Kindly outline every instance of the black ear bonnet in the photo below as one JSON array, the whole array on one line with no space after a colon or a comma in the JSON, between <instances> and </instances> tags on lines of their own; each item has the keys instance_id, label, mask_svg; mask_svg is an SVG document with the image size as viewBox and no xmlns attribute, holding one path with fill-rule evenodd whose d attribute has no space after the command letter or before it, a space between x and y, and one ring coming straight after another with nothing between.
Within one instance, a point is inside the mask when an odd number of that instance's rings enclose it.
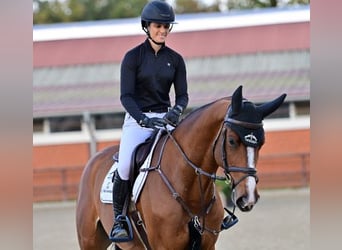
<instances>
[{"instance_id":1,"label":"black ear bonnet","mask_svg":"<svg viewBox=\"0 0 342 250\"><path fill-rule=\"evenodd\" d=\"M243 143L247 146L256 147L260 146L264 143L265 139L265 135L263 127L263 119L268 115L275 111L283 102L286 96L286 93L280 96L274 100L257 106L253 103L243 98L242 97L242 85L235 90L235 91L232 97L232 102L228 109L225 121L232 130L238 134Z\"/></svg>"},{"instance_id":2,"label":"black ear bonnet","mask_svg":"<svg viewBox=\"0 0 342 250\"><path fill-rule=\"evenodd\" d=\"M246 146L257 147L264 143L264 131L262 121L263 119L261 115L255 112L255 105L247 100L243 100L241 108L241 112L237 114L233 112L232 106L231 105L228 111L228 115L227 124L233 131L237 133L242 141Z\"/></svg>"}]
</instances>

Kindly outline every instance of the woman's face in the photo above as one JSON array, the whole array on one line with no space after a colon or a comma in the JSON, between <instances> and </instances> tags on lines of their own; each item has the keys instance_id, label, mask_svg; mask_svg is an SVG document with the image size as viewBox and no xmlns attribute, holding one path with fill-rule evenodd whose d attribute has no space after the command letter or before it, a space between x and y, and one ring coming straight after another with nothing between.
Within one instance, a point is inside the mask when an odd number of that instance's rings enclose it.
<instances>
[{"instance_id":1,"label":"woman's face","mask_svg":"<svg viewBox=\"0 0 342 250\"><path fill-rule=\"evenodd\" d=\"M160 43L164 43L169 32L170 24L166 24L156 23L152 22L149 26L149 31L151 38L155 41Z\"/></svg>"}]
</instances>

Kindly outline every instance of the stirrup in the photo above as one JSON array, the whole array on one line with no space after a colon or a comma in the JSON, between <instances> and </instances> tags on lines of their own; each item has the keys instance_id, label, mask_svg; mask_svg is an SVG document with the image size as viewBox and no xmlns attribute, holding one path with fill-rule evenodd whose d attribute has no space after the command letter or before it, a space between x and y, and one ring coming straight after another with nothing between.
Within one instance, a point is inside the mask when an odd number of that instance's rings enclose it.
<instances>
[{"instance_id":1,"label":"stirrup","mask_svg":"<svg viewBox=\"0 0 342 250\"><path fill-rule=\"evenodd\" d=\"M128 217L129 216L119 215L115 218L116 223L120 223L128 233L128 236L126 237L114 237L114 230L115 228L114 225L109 235L109 239L113 242L125 242L133 240L133 234L132 225Z\"/></svg>"},{"instance_id":2,"label":"stirrup","mask_svg":"<svg viewBox=\"0 0 342 250\"><path fill-rule=\"evenodd\" d=\"M226 208L223 209L229 214L223 219L221 226L221 230L225 230L228 229L233 226L238 222L238 219L235 214L230 211Z\"/></svg>"}]
</instances>

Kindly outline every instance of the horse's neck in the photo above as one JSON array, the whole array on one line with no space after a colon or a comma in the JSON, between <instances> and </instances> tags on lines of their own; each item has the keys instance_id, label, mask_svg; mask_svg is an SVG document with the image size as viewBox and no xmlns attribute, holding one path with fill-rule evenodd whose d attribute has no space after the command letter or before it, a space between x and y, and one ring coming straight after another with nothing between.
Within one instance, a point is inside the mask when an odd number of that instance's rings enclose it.
<instances>
[{"instance_id":1,"label":"horse's neck","mask_svg":"<svg viewBox=\"0 0 342 250\"><path fill-rule=\"evenodd\" d=\"M206 107L184 120L180 126L175 131L174 136L187 157L192 163L178 160L177 168L173 167L168 175L176 190L186 190L181 195L182 197L192 209L197 209L199 204L204 201L207 205L214 195L213 180L209 177L202 174L198 174L190 165L192 164L209 174L213 174L217 172L218 166L213 155L214 151L214 143L220 131L227 108L227 102L218 102ZM180 155L174 147L172 147L169 156L174 159L174 155ZM171 160L170 162L175 162Z\"/></svg>"},{"instance_id":2,"label":"horse's neck","mask_svg":"<svg viewBox=\"0 0 342 250\"><path fill-rule=\"evenodd\" d=\"M178 131L176 131L175 136L184 150L189 159L205 171L211 172L216 171L217 167L215 163L213 152L213 148L216 137L217 137L221 127L227 110L228 104L227 100L220 100L204 108L186 119Z\"/></svg>"}]
</instances>

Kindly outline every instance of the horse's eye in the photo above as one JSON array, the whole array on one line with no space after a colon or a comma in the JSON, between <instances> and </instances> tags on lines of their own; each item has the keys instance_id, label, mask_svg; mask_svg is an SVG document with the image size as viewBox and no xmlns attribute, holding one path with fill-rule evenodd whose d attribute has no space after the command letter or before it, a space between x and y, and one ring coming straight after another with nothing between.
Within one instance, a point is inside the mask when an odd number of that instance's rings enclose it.
<instances>
[{"instance_id":1,"label":"horse's eye","mask_svg":"<svg viewBox=\"0 0 342 250\"><path fill-rule=\"evenodd\" d=\"M228 138L229 145L232 146L236 146L237 144L234 138L230 137L231 138Z\"/></svg>"}]
</instances>

